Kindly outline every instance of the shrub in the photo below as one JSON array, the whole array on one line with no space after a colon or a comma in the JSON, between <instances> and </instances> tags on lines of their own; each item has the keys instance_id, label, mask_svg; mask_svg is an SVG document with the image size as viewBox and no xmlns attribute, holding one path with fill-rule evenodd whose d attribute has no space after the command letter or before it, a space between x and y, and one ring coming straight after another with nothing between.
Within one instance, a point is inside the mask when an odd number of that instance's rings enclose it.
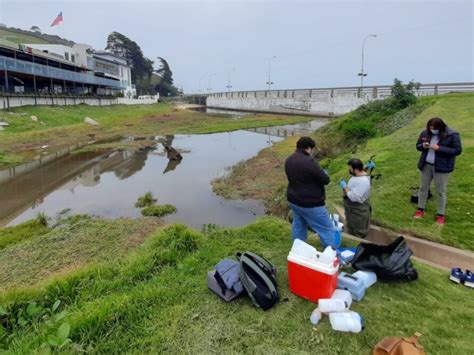
<instances>
[{"instance_id":1,"label":"shrub","mask_svg":"<svg viewBox=\"0 0 474 355\"><path fill-rule=\"evenodd\" d=\"M359 120L346 120L341 124L341 128L346 138L351 139L365 139L373 137L377 135L377 130L372 122Z\"/></svg>"},{"instance_id":2,"label":"shrub","mask_svg":"<svg viewBox=\"0 0 474 355\"><path fill-rule=\"evenodd\" d=\"M142 215L145 216L150 216L161 217L166 216L166 215L175 213L177 210L175 206L168 204L164 204L166 205L161 205L149 206L143 209L142 211Z\"/></svg>"},{"instance_id":3,"label":"shrub","mask_svg":"<svg viewBox=\"0 0 474 355\"><path fill-rule=\"evenodd\" d=\"M416 103L417 99L413 91L419 89L421 83L416 83L412 81L405 85L399 80L395 77L393 86L391 88L391 94L394 100L395 104L398 108L402 109Z\"/></svg>"},{"instance_id":4,"label":"shrub","mask_svg":"<svg viewBox=\"0 0 474 355\"><path fill-rule=\"evenodd\" d=\"M151 206L157 201L153 196L152 192L148 192L142 196L140 196L135 204L135 207L140 208Z\"/></svg>"}]
</instances>

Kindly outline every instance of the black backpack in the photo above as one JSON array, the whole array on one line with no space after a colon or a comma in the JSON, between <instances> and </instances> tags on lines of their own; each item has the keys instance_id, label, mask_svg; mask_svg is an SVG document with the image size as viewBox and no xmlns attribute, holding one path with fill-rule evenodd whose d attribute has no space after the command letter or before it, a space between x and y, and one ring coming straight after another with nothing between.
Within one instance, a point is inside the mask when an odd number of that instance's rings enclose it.
<instances>
[{"instance_id":1,"label":"black backpack","mask_svg":"<svg viewBox=\"0 0 474 355\"><path fill-rule=\"evenodd\" d=\"M261 308L265 311L269 309L278 302L279 298L277 287L277 283L275 278L276 270L275 266L262 257L248 251L243 253L238 253L237 257L240 263L240 269L239 274L241 283L251 299L256 306Z\"/></svg>"}]
</instances>

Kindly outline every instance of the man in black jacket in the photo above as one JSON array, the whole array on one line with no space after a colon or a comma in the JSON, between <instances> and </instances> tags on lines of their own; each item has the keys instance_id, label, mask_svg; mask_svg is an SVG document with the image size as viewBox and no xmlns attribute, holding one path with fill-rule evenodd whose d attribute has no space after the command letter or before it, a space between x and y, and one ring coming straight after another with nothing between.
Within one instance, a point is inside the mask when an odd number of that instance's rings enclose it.
<instances>
[{"instance_id":1,"label":"man in black jacket","mask_svg":"<svg viewBox=\"0 0 474 355\"><path fill-rule=\"evenodd\" d=\"M285 170L288 180L287 200L293 213L293 218L292 231L293 239L298 239L305 240L307 237L307 230L308 226L318 234L324 248L330 246L335 249L340 245L341 237L340 233L334 225L325 206L325 185L329 184L330 178L326 173L312 157L315 144L314 140L309 137L302 137L298 140L296 151L285 161Z\"/></svg>"}]
</instances>

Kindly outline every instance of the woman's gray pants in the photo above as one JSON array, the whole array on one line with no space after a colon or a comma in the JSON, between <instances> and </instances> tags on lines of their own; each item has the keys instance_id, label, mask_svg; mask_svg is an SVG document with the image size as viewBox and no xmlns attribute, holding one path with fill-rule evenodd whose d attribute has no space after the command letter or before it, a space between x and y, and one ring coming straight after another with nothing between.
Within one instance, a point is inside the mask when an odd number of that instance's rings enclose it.
<instances>
[{"instance_id":1,"label":"woman's gray pants","mask_svg":"<svg viewBox=\"0 0 474 355\"><path fill-rule=\"evenodd\" d=\"M430 164L425 163L425 164L421 172L421 184L418 203L418 208L425 209L426 202L428 197L428 193L432 180L434 180L435 187L436 191L437 209L437 213L444 216L446 207L447 193L446 193L449 175L449 173L443 173L435 172L435 166Z\"/></svg>"}]
</instances>

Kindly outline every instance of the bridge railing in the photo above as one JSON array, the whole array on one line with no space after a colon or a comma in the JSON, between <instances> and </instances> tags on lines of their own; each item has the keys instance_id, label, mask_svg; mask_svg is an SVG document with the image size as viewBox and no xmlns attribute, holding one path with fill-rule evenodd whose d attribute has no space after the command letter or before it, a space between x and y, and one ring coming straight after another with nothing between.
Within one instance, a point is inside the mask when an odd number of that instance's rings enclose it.
<instances>
[{"instance_id":1,"label":"bridge railing","mask_svg":"<svg viewBox=\"0 0 474 355\"><path fill-rule=\"evenodd\" d=\"M377 86L351 87L339 87L319 88L297 89L275 90L260 90L242 91L220 92L211 93L206 95L191 95L194 96L200 96L230 98L292 98L297 99L300 97L311 98L318 95L329 95L333 97L335 92L352 94L358 97L363 97L368 94L374 98L383 98L391 95L391 85L375 85ZM474 92L474 82L463 82L459 83L442 83L420 84L420 87L414 92L418 96L437 95L452 92Z\"/></svg>"}]
</instances>

